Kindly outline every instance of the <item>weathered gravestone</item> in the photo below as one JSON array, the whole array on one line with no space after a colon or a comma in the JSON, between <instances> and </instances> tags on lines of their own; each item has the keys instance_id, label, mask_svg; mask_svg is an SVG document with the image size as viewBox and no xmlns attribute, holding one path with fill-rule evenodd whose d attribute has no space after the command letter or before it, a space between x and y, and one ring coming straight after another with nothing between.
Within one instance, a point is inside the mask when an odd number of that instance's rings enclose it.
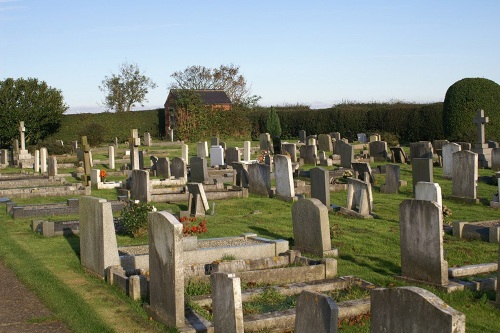
<instances>
[{"instance_id":1,"label":"weathered gravestone","mask_svg":"<svg viewBox=\"0 0 500 333\"><path fill-rule=\"evenodd\" d=\"M214 333L244 333L244 327L242 303L241 290L241 283L240 278L232 274L223 273L219 272L215 272L210 275L212 294L212 304Z\"/></svg>"},{"instance_id":2,"label":"weathered gravestone","mask_svg":"<svg viewBox=\"0 0 500 333\"><path fill-rule=\"evenodd\" d=\"M452 178L453 170L453 154L459 151L461 151L461 147L459 144L455 143L447 143L449 144L445 144L442 148L442 161L443 161L442 165L443 169L443 178L447 179L451 179Z\"/></svg>"},{"instance_id":3,"label":"weathered gravestone","mask_svg":"<svg viewBox=\"0 0 500 333\"><path fill-rule=\"evenodd\" d=\"M391 194L395 194L399 192L400 182L400 166L395 164L387 164L386 167L386 180L385 184L381 185L380 189L382 193Z\"/></svg>"},{"instance_id":4,"label":"weathered gravestone","mask_svg":"<svg viewBox=\"0 0 500 333\"><path fill-rule=\"evenodd\" d=\"M268 165L271 173L273 172L273 167L274 165L273 160L273 156L270 154L265 154L264 157L264 164Z\"/></svg>"},{"instance_id":5,"label":"weathered gravestone","mask_svg":"<svg viewBox=\"0 0 500 333\"><path fill-rule=\"evenodd\" d=\"M176 179L187 179L187 168L186 161L183 159L178 157L174 157L172 160L171 165L171 176L172 176Z\"/></svg>"},{"instance_id":6,"label":"weathered gravestone","mask_svg":"<svg viewBox=\"0 0 500 333\"><path fill-rule=\"evenodd\" d=\"M113 145L109 145L111 146L108 146L108 168L112 170L116 169L115 168L115 148Z\"/></svg>"},{"instance_id":7,"label":"weathered gravestone","mask_svg":"<svg viewBox=\"0 0 500 333\"><path fill-rule=\"evenodd\" d=\"M487 143L489 148L499 148L500 146L498 142L491 140L489 140L485 143Z\"/></svg>"},{"instance_id":8,"label":"weathered gravestone","mask_svg":"<svg viewBox=\"0 0 500 333\"><path fill-rule=\"evenodd\" d=\"M317 199L313 198L305 198L297 201L292 208L293 231L294 237L294 249L308 253L314 254L319 256L336 255L338 251L332 250L331 243L328 213L328 208Z\"/></svg>"},{"instance_id":9,"label":"weathered gravestone","mask_svg":"<svg viewBox=\"0 0 500 333\"><path fill-rule=\"evenodd\" d=\"M152 212L148 214L149 263L149 270L150 274L149 283L149 304L146 309L150 316L166 325L176 327L183 326L185 319L184 286L183 243L183 225L172 214L163 211L159 212Z\"/></svg>"},{"instance_id":10,"label":"weathered gravestone","mask_svg":"<svg viewBox=\"0 0 500 333\"><path fill-rule=\"evenodd\" d=\"M139 154L140 139L138 135L138 130L136 129L131 129L131 135L129 139L130 158L131 170L136 170L140 169Z\"/></svg>"},{"instance_id":11,"label":"weathered gravestone","mask_svg":"<svg viewBox=\"0 0 500 333\"><path fill-rule=\"evenodd\" d=\"M326 152L333 152L332 138L331 137L329 134L319 134L318 137L318 150Z\"/></svg>"},{"instance_id":12,"label":"weathered gravestone","mask_svg":"<svg viewBox=\"0 0 500 333\"><path fill-rule=\"evenodd\" d=\"M143 135L143 142L144 140L143 145L146 146L152 146L151 134L149 132L145 132Z\"/></svg>"},{"instance_id":13,"label":"weathered gravestone","mask_svg":"<svg viewBox=\"0 0 500 333\"><path fill-rule=\"evenodd\" d=\"M259 137L259 146L261 151L273 152L272 151L272 145L271 138L269 133L261 133Z\"/></svg>"},{"instance_id":14,"label":"weathered gravestone","mask_svg":"<svg viewBox=\"0 0 500 333\"><path fill-rule=\"evenodd\" d=\"M255 194L270 197L272 196L271 185L271 179L270 166L265 164L257 163L253 163L248 165L248 172L249 192Z\"/></svg>"},{"instance_id":15,"label":"weathered gravestone","mask_svg":"<svg viewBox=\"0 0 500 333\"><path fill-rule=\"evenodd\" d=\"M415 187L415 192L414 192L416 200L421 200L433 202L437 203L437 204L441 212L443 207L442 200L442 194L440 185L438 183L426 182L418 182Z\"/></svg>"},{"instance_id":16,"label":"weathered gravestone","mask_svg":"<svg viewBox=\"0 0 500 333\"><path fill-rule=\"evenodd\" d=\"M202 183L187 183L188 191L188 211L191 216L204 216L209 209L210 208L207 199Z\"/></svg>"},{"instance_id":17,"label":"weathered gravestone","mask_svg":"<svg viewBox=\"0 0 500 333\"><path fill-rule=\"evenodd\" d=\"M225 156L226 161L224 162L228 165L230 165L234 162L240 162L241 160L241 154L239 149L237 148L239 147L230 147L226 149Z\"/></svg>"},{"instance_id":18,"label":"weathered gravestone","mask_svg":"<svg viewBox=\"0 0 500 333\"><path fill-rule=\"evenodd\" d=\"M393 163L397 163L406 164L408 160L408 159L404 150L402 147L390 147L391 155L391 160Z\"/></svg>"},{"instance_id":19,"label":"weathered gravestone","mask_svg":"<svg viewBox=\"0 0 500 333\"><path fill-rule=\"evenodd\" d=\"M300 158L302 158L303 159L305 164L316 165L317 163L317 158L318 154L316 145L302 145L300 148Z\"/></svg>"},{"instance_id":20,"label":"weathered gravestone","mask_svg":"<svg viewBox=\"0 0 500 333\"><path fill-rule=\"evenodd\" d=\"M370 164L366 162L353 162L351 164L353 171L353 177L356 179L363 180L361 181L370 182L372 185L375 181L375 179L372 172Z\"/></svg>"},{"instance_id":21,"label":"weathered gravestone","mask_svg":"<svg viewBox=\"0 0 500 333\"><path fill-rule=\"evenodd\" d=\"M105 277L105 271L109 266L120 265L120 261L119 257L111 204L104 199L87 196L84 196L79 199L79 219L80 257L82 266L89 271L101 278Z\"/></svg>"},{"instance_id":22,"label":"weathered gravestone","mask_svg":"<svg viewBox=\"0 0 500 333\"><path fill-rule=\"evenodd\" d=\"M239 187L248 188L249 180L248 168L248 164L243 162L239 162L235 163L232 163L233 171L233 185Z\"/></svg>"},{"instance_id":23,"label":"weathered gravestone","mask_svg":"<svg viewBox=\"0 0 500 333\"><path fill-rule=\"evenodd\" d=\"M138 151L139 163L139 169L141 170L145 169L145 160L146 152L144 150L140 150Z\"/></svg>"},{"instance_id":24,"label":"weathered gravestone","mask_svg":"<svg viewBox=\"0 0 500 333\"><path fill-rule=\"evenodd\" d=\"M443 218L441 209L436 202L425 201L421 200L407 199L400 204L400 234L401 264L402 276L406 278L440 286L445 286L449 284L448 279L448 265L444 258L442 229L443 231Z\"/></svg>"},{"instance_id":25,"label":"weathered gravestone","mask_svg":"<svg viewBox=\"0 0 500 333\"><path fill-rule=\"evenodd\" d=\"M477 195L478 165L478 154L468 151L460 151L453 154L452 192L452 196L458 198L473 202L478 202Z\"/></svg>"},{"instance_id":26,"label":"weathered gravestone","mask_svg":"<svg viewBox=\"0 0 500 333\"><path fill-rule=\"evenodd\" d=\"M211 167L217 166L221 166L225 165L224 156L224 149L220 146L211 146L210 151L210 163Z\"/></svg>"},{"instance_id":27,"label":"weathered gravestone","mask_svg":"<svg viewBox=\"0 0 500 333\"><path fill-rule=\"evenodd\" d=\"M492 164L491 168L495 171L496 171L500 170L500 148L493 148L492 151Z\"/></svg>"},{"instance_id":28,"label":"weathered gravestone","mask_svg":"<svg viewBox=\"0 0 500 333\"><path fill-rule=\"evenodd\" d=\"M316 168L310 170L311 195L311 197L317 199L322 203L328 208L330 208L330 182L329 171L322 168Z\"/></svg>"},{"instance_id":29,"label":"weathered gravestone","mask_svg":"<svg viewBox=\"0 0 500 333\"><path fill-rule=\"evenodd\" d=\"M170 164L170 160L166 157L159 157L157 161L155 165L156 165L156 174L157 176L162 178L169 179L171 175Z\"/></svg>"},{"instance_id":30,"label":"weathered gravestone","mask_svg":"<svg viewBox=\"0 0 500 333\"><path fill-rule=\"evenodd\" d=\"M345 214L354 216L362 218L372 218L373 202L373 198L372 194L371 185L369 182L365 182L357 179L351 178L347 178L348 187L346 208L341 207L341 211Z\"/></svg>"},{"instance_id":31,"label":"weathered gravestone","mask_svg":"<svg viewBox=\"0 0 500 333\"><path fill-rule=\"evenodd\" d=\"M370 300L371 315L370 324L370 333L400 332L409 333L434 332L461 333L465 333L465 315L449 306L438 297L432 293L424 289L410 286L411 287L383 288L378 288L371 291Z\"/></svg>"},{"instance_id":32,"label":"weathered gravestone","mask_svg":"<svg viewBox=\"0 0 500 333\"><path fill-rule=\"evenodd\" d=\"M157 157L153 155L151 156L150 157L150 165L151 163L150 171L153 172L153 175L157 175L157 169L158 157Z\"/></svg>"},{"instance_id":33,"label":"weathered gravestone","mask_svg":"<svg viewBox=\"0 0 500 333\"><path fill-rule=\"evenodd\" d=\"M249 161L251 160L251 141L245 141L244 144L243 160L248 162Z\"/></svg>"},{"instance_id":34,"label":"weathered gravestone","mask_svg":"<svg viewBox=\"0 0 500 333\"><path fill-rule=\"evenodd\" d=\"M87 141L87 137L86 136L82 136L81 141L82 139L83 158L84 174L82 177L82 179L84 186L88 186L88 182L90 181L91 163L90 150L90 146ZM42 151L42 173L43 171L43 161L44 153L42 149Z\"/></svg>"},{"instance_id":35,"label":"weathered gravestone","mask_svg":"<svg viewBox=\"0 0 500 333\"><path fill-rule=\"evenodd\" d=\"M387 147L387 142L383 141L373 141L369 143L369 151L370 157L373 157L374 161L379 161L386 162L388 158Z\"/></svg>"},{"instance_id":36,"label":"weathered gravestone","mask_svg":"<svg viewBox=\"0 0 500 333\"><path fill-rule=\"evenodd\" d=\"M474 117L473 121L477 126L477 139L472 150L474 153L478 154L478 166L482 168L487 168L491 167L491 158L492 148L490 148L486 142L485 137L486 133L485 128L485 124L489 122L489 117L484 116L484 110L481 109L477 111L475 118Z\"/></svg>"},{"instance_id":37,"label":"weathered gravestone","mask_svg":"<svg viewBox=\"0 0 500 333\"><path fill-rule=\"evenodd\" d=\"M295 321L295 333L338 333L338 322L339 308L332 298L323 294L311 291L302 291L299 296L297 301Z\"/></svg>"},{"instance_id":38,"label":"weathered gravestone","mask_svg":"<svg viewBox=\"0 0 500 333\"><path fill-rule=\"evenodd\" d=\"M344 168L351 168L351 165L354 161L354 150L353 146L349 144L342 141L338 141L340 142L337 142L335 147L336 151L336 153L340 155L340 166Z\"/></svg>"},{"instance_id":39,"label":"weathered gravestone","mask_svg":"<svg viewBox=\"0 0 500 333\"><path fill-rule=\"evenodd\" d=\"M413 188L413 192L415 192L415 188L416 184L420 181L433 182L433 163L432 159L426 158L412 158L411 162L412 166L412 174Z\"/></svg>"},{"instance_id":40,"label":"weathered gravestone","mask_svg":"<svg viewBox=\"0 0 500 333\"><path fill-rule=\"evenodd\" d=\"M410 160L412 160L415 158L420 158L433 159L433 150L431 142L427 141L422 141L418 142L410 143Z\"/></svg>"},{"instance_id":41,"label":"weathered gravestone","mask_svg":"<svg viewBox=\"0 0 500 333\"><path fill-rule=\"evenodd\" d=\"M295 196L295 192L293 178L293 174L290 157L283 155L279 155L279 154L274 157L275 168L276 188L276 197L283 200L288 201L292 201Z\"/></svg>"},{"instance_id":42,"label":"weathered gravestone","mask_svg":"<svg viewBox=\"0 0 500 333\"><path fill-rule=\"evenodd\" d=\"M197 157L201 158L205 158L209 157L208 145L206 141L202 141L204 142L198 142L197 145Z\"/></svg>"},{"instance_id":43,"label":"weathered gravestone","mask_svg":"<svg viewBox=\"0 0 500 333\"><path fill-rule=\"evenodd\" d=\"M206 160L205 158L197 157L191 157L190 162L190 166L191 172L190 177L190 181L193 182L203 183L208 181L209 177L208 174L208 170Z\"/></svg>"},{"instance_id":44,"label":"weathered gravestone","mask_svg":"<svg viewBox=\"0 0 500 333\"><path fill-rule=\"evenodd\" d=\"M131 176L130 191L130 195L131 199L146 203L151 201L151 186L149 180L149 172L144 170L132 170Z\"/></svg>"},{"instance_id":45,"label":"weathered gravestone","mask_svg":"<svg viewBox=\"0 0 500 333\"><path fill-rule=\"evenodd\" d=\"M297 145L294 143L283 143L282 146L282 153L284 154L288 153L290 156L291 162L293 163L297 162Z\"/></svg>"}]
</instances>

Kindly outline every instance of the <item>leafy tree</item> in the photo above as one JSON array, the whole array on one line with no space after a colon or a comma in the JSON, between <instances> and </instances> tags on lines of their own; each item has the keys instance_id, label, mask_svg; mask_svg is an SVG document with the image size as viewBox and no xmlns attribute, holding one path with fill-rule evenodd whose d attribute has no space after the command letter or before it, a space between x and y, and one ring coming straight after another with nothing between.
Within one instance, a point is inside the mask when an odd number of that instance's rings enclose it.
<instances>
[{"instance_id":1,"label":"leafy tree","mask_svg":"<svg viewBox=\"0 0 500 333\"><path fill-rule=\"evenodd\" d=\"M45 82L32 77L27 79L21 78L16 79L8 78L0 82L0 144L6 145L14 139L19 137L19 122L24 121L26 129L25 138L27 144L35 144L57 131L61 124L63 114L68 108L64 101L61 91L51 87Z\"/></svg>"},{"instance_id":2,"label":"leafy tree","mask_svg":"<svg viewBox=\"0 0 500 333\"><path fill-rule=\"evenodd\" d=\"M104 102L105 107L109 110L114 110L117 112L131 111L131 107L138 103L142 106L144 102L147 102L146 96L150 89L156 88L157 86L151 79L142 73L137 64L122 63L119 70L119 74L113 74L110 76L105 76L99 89L106 94Z\"/></svg>"},{"instance_id":3,"label":"leafy tree","mask_svg":"<svg viewBox=\"0 0 500 333\"><path fill-rule=\"evenodd\" d=\"M280 137L282 132L280 121L276 109L272 106L269 112L266 125L268 133L273 137Z\"/></svg>"},{"instance_id":4,"label":"leafy tree","mask_svg":"<svg viewBox=\"0 0 500 333\"><path fill-rule=\"evenodd\" d=\"M475 143L477 138L477 128L473 121L478 109L483 109L485 113L489 118L489 122L486 126L486 139L496 140L500 140L500 85L493 81L485 78L465 78L456 82L448 88L445 97L443 107L443 125L444 133L447 139Z\"/></svg>"},{"instance_id":5,"label":"leafy tree","mask_svg":"<svg viewBox=\"0 0 500 333\"><path fill-rule=\"evenodd\" d=\"M218 68L209 68L202 66L191 66L181 71L174 72L171 77L176 81L170 85L170 89L179 89L194 90L209 89L224 90L234 105L243 105L251 107L255 106L260 98L260 96L250 95L250 90L244 77L239 71L240 67L232 64L229 65L222 65Z\"/></svg>"}]
</instances>

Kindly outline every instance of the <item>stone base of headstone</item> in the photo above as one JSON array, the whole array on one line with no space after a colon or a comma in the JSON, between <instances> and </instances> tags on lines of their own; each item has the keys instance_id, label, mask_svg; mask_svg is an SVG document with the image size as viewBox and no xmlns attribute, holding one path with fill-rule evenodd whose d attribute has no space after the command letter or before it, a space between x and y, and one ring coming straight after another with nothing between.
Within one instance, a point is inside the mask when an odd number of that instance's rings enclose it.
<instances>
[{"instance_id":1,"label":"stone base of headstone","mask_svg":"<svg viewBox=\"0 0 500 333\"><path fill-rule=\"evenodd\" d=\"M432 286L441 291L448 292L446 293L451 293L457 291L462 291L466 288L463 284L453 281L450 280L448 284L446 285L442 285L432 284L428 282L414 279L405 276L401 276L397 275L399 276L395 276L396 279L406 281L410 283L411 284L419 284Z\"/></svg>"},{"instance_id":2,"label":"stone base of headstone","mask_svg":"<svg viewBox=\"0 0 500 333\"><path fill-rule=\"evenodd\" d=\"M480 201L480 199L476 198L469 198L453 196L448 197L454 200L470 204L478 204Z\"/></svg>"},{"instance_id":3,"label":"stone base of headstone","mask_svg":"<svg viewBox=\"0 0 500 333\"><path fill-rule=\"evenodd\" d=\"M476 144L472 151L473 152L478 154L478 167L481 168L489 168L491 167L492 157L492 148L488 148L486 143L485 147L479 147L478 148L479 144Z\"/></svg>"},{"instance_id":4,"label":"stone base of headstone","mask_svg":"<svg viewBox=\"0 0 500 333\"><path fill-rule=\"evenodd\" d=\"M500 202L496 201L490 201L490 207L493 208L500 208Z\"/></svg>"},{"instance_id":5,"label":"stone base of headstone","mask_svg":"<svg viewBox=\"0 0 500 333\"><path fill-rule=\"evenodd\" d=\"M371 215L364 215L357 212L353 210L348 209L344 207L340 207L340 213L345 215L354 217L362 219L370 219L375 217L376 216L372 213L369 214Z\"/></svg>"},{"instance_id":6,"label":"stone base of headstone","mask_svg":"<svg viewBox=\"0 0 500 333\"><path fill-rule=\"evenodd\" d=\"M288 202L296 202L298 200L297 196L291 197L283 196L276 194L273 196L280 200Z\"/></svg>"}]
</instances>

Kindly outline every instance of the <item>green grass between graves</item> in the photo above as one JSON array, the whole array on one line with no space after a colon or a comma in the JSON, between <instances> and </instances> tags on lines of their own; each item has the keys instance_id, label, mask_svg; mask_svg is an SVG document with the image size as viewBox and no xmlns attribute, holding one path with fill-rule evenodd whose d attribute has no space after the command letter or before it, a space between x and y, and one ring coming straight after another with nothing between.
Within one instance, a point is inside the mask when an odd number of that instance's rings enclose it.
<instances>
[{"instance_id":1,"label":"green grass between graves","mask_svg":"<svg viewBox=\"0 0 500 333\"><path fill-rule=\"evenodd\" d=\"M75 332L161 332L169 329L149 320L139 302L131 301L119 291L84 273L79 262L79 240L77 236L66 237L44 238L31 232L29 226L31 219L13 219L2 210L0 214L0 258L47 304L49 308ZM412 197L411 168L403 164L400 177L409 183L396 195L381 194L379 187L385 182L384 175L376 175L376 183L373 188L375 219L360 220L336 214L329 214L333 246L339 249L338 267L340 275L354 275L384 287L406 285L403 281L394 278L400 271L399 228L399 206L401 201ZM291 212L292 203L250 195L248 199L237 199L216 201L216 215L206 217L209 232L198 237L205 238L237 235L241 233L253 232L265 237L293 240ZM489 302L495 299L495 292L476 292L466 291L447 294L425 286L420 286L433 292L454 308L466 314L467 332L500 332L500 310L496 310ZM442 179L441 168L434 168L434 179L442 188L443 202L453 213L444 223L450 223L457 220L472 221L499 219L499 211L489 208L489 202L498 187L479 181L478 194L482 203L469 205L451 199L451 181ZM444 243L448 267L498 261L498 244L457 239L445 234ZM369 332L369 319L363 317L341 323L341 332ZM14 199L18 204L65 202L66 198ZM118 239L119 245L142 244L148 242L145 237L136 240L119 234ZM178 204L156 204L157 208L176 212L187 208L187 202ZM92 191L94 196L115 200L117 193L113 190ZM346 192L331 193L332 204L345 205ZM175 149L171 152L169 147L153 147L160 153L170 156L180 156L180 150ZM480 170L479 176L492 176L492 170ZM243 147L243 142L229 142L233 146ZM190 152L195 152L195 146L190 144ZM62 217L52 217L54 221Z\"/></svg>"}]
</instances>

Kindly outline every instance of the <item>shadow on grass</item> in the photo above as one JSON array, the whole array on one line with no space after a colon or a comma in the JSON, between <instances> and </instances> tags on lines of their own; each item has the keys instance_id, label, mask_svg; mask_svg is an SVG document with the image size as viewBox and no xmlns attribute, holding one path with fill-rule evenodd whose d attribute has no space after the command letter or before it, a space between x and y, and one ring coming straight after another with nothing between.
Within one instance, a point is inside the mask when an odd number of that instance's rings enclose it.
<instances>
[{"instance_id":1,"label":"shadow on grass","mask_svg":"<svg viewBox=\"0 0 500 333\"><path fill-rule=\"evenodd\" d=\"M80 260L80 239L78 235L71 234L67 233L64 233L63 235L66 240L75 254Z\"/></svg>"},{"instance_id":2,"label":"shadow on grass","mask_svg":"<svg viewBox=\"0 0 500 333\"><path fill-rule=\"evenodd\" d=\"M267 229L259 227L254 226L250 226L249 228L254 231L260 236L264 236L269 237L273 239L284 239L289 241L289 245L292 246L293 246L293 238L286 238L285 236L272 232Z\"/></svg>"},{"instance_id":3,"label":"shadow on grass","mask_svg":"<svg viewBox=\"0 0 500 333\"><path fill-rule=\"evenodd\" d=\"M354 257L350 255L344 255L340 254L339 256L341 259L349 261L356 264L360 266L366 267L377 273L384 275L393 275L401 273L401 267L394 264L393 262L382 259L376 256L362 255L358 255ZM363 259L365 259L379 263L375 266L369 264Z\"/></svg>"}]
</instances>

